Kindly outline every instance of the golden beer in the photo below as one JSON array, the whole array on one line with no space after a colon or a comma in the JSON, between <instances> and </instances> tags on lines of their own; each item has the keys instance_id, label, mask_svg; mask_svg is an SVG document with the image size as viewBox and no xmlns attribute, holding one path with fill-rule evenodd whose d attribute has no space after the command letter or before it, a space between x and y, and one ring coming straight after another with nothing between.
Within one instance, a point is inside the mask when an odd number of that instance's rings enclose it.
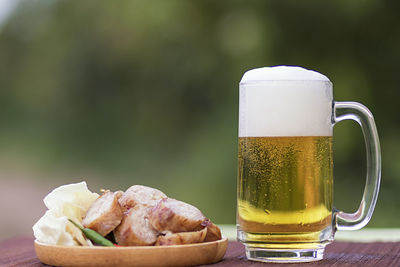
<instances>
[{"instance_id":1,"label":"golden beer","mask_svg":"<svg viewBox=\"0 0 400 267\"><path fill-rule=\"evenodd\" d=\"M326 245L333 241L335 231L342 229L353 230L362 228L370 219L375 205L379 187L381 164L379 140L372 114L365 106L354 102L333 102L333 88L329 78L320 73L295 66L275 66L249 70L243 76L239 84L239 128L237 214L237 239L244 244L247 259L264 262L308 262L322 259ZM354 213L347 213L333 209L333 177L332 144L333 126L338 122L349 119L357 121L363 129L367 150L367 181L360 208Z\"/></svg>"},{"instance_id":2,"label":"golden beer","mask_svg":"<svg viewBox=\"0 0 400 267\"><path fill-rule=\"evenodd\" d=\"M282 248L305 249L319 247L324 228L331 230L332 220L333 176L332 147L332 136L296 136L292 137L239 137L238 158L238 197L237 220L239 224L239 240L255 247L268 248Z\"/></svg>"}]
</instances>

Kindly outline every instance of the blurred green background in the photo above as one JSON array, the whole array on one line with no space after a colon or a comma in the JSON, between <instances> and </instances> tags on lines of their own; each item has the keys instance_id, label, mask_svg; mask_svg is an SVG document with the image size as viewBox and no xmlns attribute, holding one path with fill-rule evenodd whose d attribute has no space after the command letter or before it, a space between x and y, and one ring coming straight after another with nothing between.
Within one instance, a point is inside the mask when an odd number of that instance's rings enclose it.
<instances>
[{"instance_id":1,"label":"blurred green background","mask_svg":"<svg viewBox=\"0 0 400 267\"><path fill-rule=\"evenodd\" d=\"M103 188L124 190L135 183L158 187L169 196L194 204L217 223L235 224L238 100L238 83L244 71L256 67L278 65L298 65L324 73L334 82L334 96L337 101L350 100L364 103L374 114L381 140L383 163L382 184L377 206L369 227L400 227L398 207L400 187L400 119L398 112L400 93L399 65L400 59L400 2L395 0L323 1L248 0L236 1L176 0L128 1L23 1L1 0L0 10L3 18L0 27L0 185L2 192L0 199L0 239L31 232L31 226L45 211L42 198L52 189L62 184L87 180L90 190L97 191ZM344 122L334 128L335 206L349 212L357 209L361 198L365 179L365 149L361 131L355 123Z\"/></svg>"}]
</instances>

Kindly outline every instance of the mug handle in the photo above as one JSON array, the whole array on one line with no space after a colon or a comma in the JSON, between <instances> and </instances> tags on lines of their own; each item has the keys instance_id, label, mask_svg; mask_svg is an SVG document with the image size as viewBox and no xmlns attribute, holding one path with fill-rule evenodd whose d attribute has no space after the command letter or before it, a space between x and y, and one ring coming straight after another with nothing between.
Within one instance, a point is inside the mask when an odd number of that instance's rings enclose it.
<instances>
[{"instance_id":1,"label":"mug handle","mask_svg":"<svg viewBox=\"0 0 400 267\"><path fill-rule=\"evenodd\" d=\"M359 207L357 211L353 213L346 213L342 211L334 210L334 219L336 230L358 230L365 226L370 220L376 204L381 178L381 155L379 139L374 119L372 113L362 104L355 102L333 102L333 111L332 122L334 126L338 122L345 120L354 120L361 126L365 142L366 148L367 171L366 178L366 182L362 199Z\"/></svg>"}]
</instances>

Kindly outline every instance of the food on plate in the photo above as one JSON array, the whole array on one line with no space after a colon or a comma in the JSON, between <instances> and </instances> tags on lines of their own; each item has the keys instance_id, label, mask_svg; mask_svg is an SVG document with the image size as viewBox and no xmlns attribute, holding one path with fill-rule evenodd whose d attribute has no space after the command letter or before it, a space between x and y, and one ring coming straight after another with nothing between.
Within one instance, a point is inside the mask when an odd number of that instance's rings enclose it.
<instances>
[{"instance_id":1,"label":"food on plate","mask_svg":"<svg viewBox=\"0 0 400 267\"><path fill-rule=\"evenodd\" d=\"M105 191L90 207L87 212L82 222L83 226L92 229L96 231L103 236L105 236L115 229L121 222L123 216L123 212L118 200L121 197L122 193L120 190L114 193L110 191Z\"/></svg>"},{"instance_id":2,"label":"food on plate","mask_svg":"<svg viewBox=\"0 0 400 267\"><path fill-rule=\"evenodd\" d=\"M202 222L206 219L199 209L191 205L181 201L170 198L166 198L159 201L157 205L152 208L149 213L149 220L151 224L157 231L162 232L167 231L175 233L179 232L183 232L196 231L203 229Z\"/></svg>"},{"instance_id":3,"label":"food on plate","mask_svg":"<svg viewBox=\"0 0 400 267\"><path fill-rule=\"evenodd\" d=\"M48 209L44 215L33 227L35 238L40 242L53 245L65 245L90 246L94 245L111 246L115 245L122 246L156 246L179 245L214 241L222 239L219 227L206 218L199 209L187 203L168 197L158 189L140 185L133 185L124 192L120 191L112 192L106 189L101 196L89 191L85 182L60 186L47 195L44 200L45 204Z\"/></svg>"},{"instance_id":4,"label":"food on plate","mask_svg":"<svg viewBox=\"0 0 400 267\"><path fill-rule=\"evenodd\" d=\"M80 183L72 184L60 186L48 194L44 199L44 203L48 209L46 212L33 227L34 236L38 241L49 244L56 245L92 245L90 241L86 239L82 232L69 222L68 219L72 219L76 222L81 223L82 219L85 215L87 210L99 196L99 195L88 190L86 182L82 182Z\"/></svg>"},{"instance_id":5,"label":"food on plate","mask_svg":"<svg viewBox=\"0 0 400 267\"><path fill-rule=\"evenodd\" d=\"M133 207L138 204L145 206L149 206L151 207L157 205L158 201L168 197L164 193L157 189L145 186L139 185L133 185L125 191L119 200L120 204L125 211Z\"/></svg>"},{"instance_id":6,"label":"food on plate","mask_svg":"<svg viewBox=\"0 0 400 267\"><path fill-rule=\"evenodd\" d=\"M114 245L111 241L107 239L97 232L91 229L82 227L78 224L70 219L68 219L68 220L83 232L88 239L89 237L89 239L97 244L104 246L114 246Z\"/></svg>"},{"instance_id":7,"label":"food on plate","mask_svg":"<svg viewBox=\"0 0 400 267\"><path fill-rule=\"evenodd\" d=\"M207 242L216 241L221 239L222 237L222 235L219 227L213 223L208 219L207 219L202 222L202 226L205 226L207 230L207 232L204 241Z\"/></svg>"},{"instance_id":8,"label":"food on plate","mask_svg":"<svg viewBox=\"0 0 400 267\"><path fill-rule=\"evenodd\" d=\"M165 235L160 235L157 239L156 243L154 244L157 246L176 245L189 244L196 243L200 243L204 241L206 236L207 230L207 228L201 229L203 230L192 232L168 233Z\"/></svg>"},{"instance_id":9,"label":"food on plate","mask_svg":"<svg viewBox=\"0 0 400 267\"><path fill-rule=\"evenodd\" d=\"M114 236L116 240L118 245L129 246L141 246L152 245L156 242L158 233L150 224L148 220L148 207L140 205L137 205L132 208L125 214L121 223L114 231Z\"/></svg>"}]
</instances>

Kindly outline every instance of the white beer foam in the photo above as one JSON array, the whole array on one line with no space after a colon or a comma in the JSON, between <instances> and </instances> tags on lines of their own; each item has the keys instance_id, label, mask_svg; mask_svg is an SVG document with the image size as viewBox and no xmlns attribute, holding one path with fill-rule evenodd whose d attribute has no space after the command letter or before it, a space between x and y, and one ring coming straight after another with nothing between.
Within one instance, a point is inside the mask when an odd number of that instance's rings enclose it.
<instances>
[{"instance_id":1,"label":"white beer foam","mask_svg":"<svg viewBox=\"0 0 400 267\"><path fill-rule=\"evenodd\" d=\"M328 78L320 73L299 67L289 66L278 66L274 67L268 67L251 70L245 73L240 83L239 120L239 137L301 136L332 136L332 125L331 121L332 111L332 85Z\"/></svg>"},{"instance_id":2,"label":"white beer foam","mask_svg":"<svg viewBox=\"0 0 400 267\"><path fill-rule=\"evenodd\" d=\"M322 74L312 70L308 70L304 68L296 66L276 66L272 67L266 67L254 69L247 71L243 76L240 83L246 83L260 81L284 81L282 80L291 81L330 81L326 76Z\"/></svg>"}]
</instances>

